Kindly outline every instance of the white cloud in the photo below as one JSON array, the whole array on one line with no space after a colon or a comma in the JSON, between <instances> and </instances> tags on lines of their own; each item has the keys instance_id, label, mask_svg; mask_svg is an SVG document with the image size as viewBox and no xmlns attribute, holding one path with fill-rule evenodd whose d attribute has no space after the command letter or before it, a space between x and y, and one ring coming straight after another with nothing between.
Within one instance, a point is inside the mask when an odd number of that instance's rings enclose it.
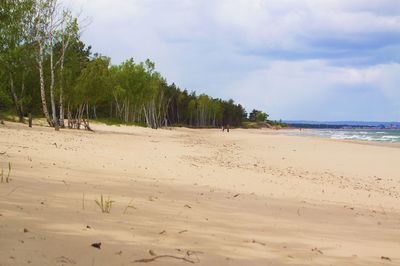
<instances>
[{"instance_id":1,"label":"white cloud","mask_svg":"<svg viewBox=\"0 0 400 266\"><path fill-rule=\"evenodd\" d=\"M374 118L380 120L388 119L399 120L400 116L400 107L399 101L400 97L400 64L389 64L373 66L362 68L338 67L330 65L326 62L318 60L308 60L306 61L276 61L271 63L269 67L255 71L241 80L237 80L231 84L231 89L234 93L235 98L242 99L245 105L252 105L256 108L268 110L275 119L281 118L290 119L307 119L322 120L326 119L339 120L351 119L351 117L360 117L367 120ZM335 111L335 106L341 106L340 102L353 101L356 108L359 95L380 93L387 106L381 106L383 112L374 114L370 113L371 110L363 110L363 114L351 114L354 110L349 105L347 110L341 110L349 117L332 117L328 114ZM385 113L389 108L399 108L391 113ZM370 98L370 103L374 104L380 99ZM330 104L322 107L321 103ZM369 103L361 103L365 106ZM339 89L340 95L336 94Z\"/></svg>"},{"instance_id":2,"label":"white cloud","mask_svg":"<svg viewBox=\"0 0 400 266\"><path fill-rule=\"evenodd\" d=\"M163 0L62 0L77 10L82 8L84 16L89 16L93 21L82 36L85 42L93 45L93 50L112 57L114 64L131 57L138 61L150 58L155 61L162 74L182 87L208 93L216 97L232 98L250 108L264 108L276 117L305 118L315 115L322 119L329 116L328 110L318 111L319 103L335 94L336 100L346 102L353 95L351 90L360 90L364 86L376 94L362 100L374 102L378 99L382 105L389 106L376 111L378 115L369 111L351 110L351 104L346 106L348 115L365 119L376 117L400 120L396 104L400 99L398 86L400 73L399 65L395 63L396 54L400 54L400 6L397 0L354 0L350 1L336 0L216 0L189 1ZM337 93L339 87L346 87L341 92L341 99ZM353 60L361 63L350 66ZM334 58L338 54L345 58Z\"/></svg>"}]
</instances>

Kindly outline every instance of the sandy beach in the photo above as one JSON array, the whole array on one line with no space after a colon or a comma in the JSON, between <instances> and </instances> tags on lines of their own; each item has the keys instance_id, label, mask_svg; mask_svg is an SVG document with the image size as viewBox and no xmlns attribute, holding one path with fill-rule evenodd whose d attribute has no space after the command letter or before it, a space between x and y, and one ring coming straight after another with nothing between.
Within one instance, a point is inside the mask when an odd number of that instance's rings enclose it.
<instances>
[{"instance_id":1,"label":"sandy beach","mask_svg":"<svg viewBox=\"0 0 400 266\"><path fill-rule=\"evenodd\" d=\"M29 128L23 124L7 123L0 126L0 165L7 176L9 161L11 165L10 183L0 183L0 265L192 265L400 265L400 150L398 146L353 143L312 137L287 136L271 130L256 130L234 129L228 134L216 129L196 129L178 128L158 130L137 127L93 125L94 132L71 130L56 131L47 127ZM95 202L102 196L113 201L110 213L103 213ZM94 243L101 243L100 249L90 245Z\"/></svg>"}]
</instances>

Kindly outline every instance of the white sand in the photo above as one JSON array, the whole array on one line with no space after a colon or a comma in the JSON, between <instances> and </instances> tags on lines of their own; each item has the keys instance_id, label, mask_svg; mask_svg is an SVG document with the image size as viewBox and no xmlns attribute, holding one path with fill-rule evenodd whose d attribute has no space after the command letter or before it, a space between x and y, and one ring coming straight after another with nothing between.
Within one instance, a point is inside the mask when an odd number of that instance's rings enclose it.
<instances>
[{"instance_id":1,"label":"white sand","mask_svg":"<svg viewBox=\"0 0 400 266\"><path fill-rule=\"evenodd\" d=\"M0 166L8 173L8 162L12 162L11 183L0 185L0 266L17 265L142 265L134 260L155 258L149 265L185 265L192 261L199 265L400 265L400 147L361 144L307 137L282 136L268 130L231 130L230 134L215 130L195 130L189 129L155 130L133 127L94 125L95 133L72 130L55 131L45 127L28 128L24 125L7 123L0 126ZM102 213L94 201L102 194L114 201L110 214ZM91 247L94 242L102 242L101 250ZM171 255L176 257L156 257L154 255Z\"/></svg>"}]
</instances>

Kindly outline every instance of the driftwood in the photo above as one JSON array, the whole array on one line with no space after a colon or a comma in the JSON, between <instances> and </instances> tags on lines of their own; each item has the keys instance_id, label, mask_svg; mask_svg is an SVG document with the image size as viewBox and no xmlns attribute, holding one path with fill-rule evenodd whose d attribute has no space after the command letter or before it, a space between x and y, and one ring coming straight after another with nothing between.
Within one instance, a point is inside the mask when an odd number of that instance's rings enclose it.
<instances>
[{"instance_id":1,"label":"driftwood","mask_svg":"<svg viewBox=\"0 0 400 266\"><path fill-rule=\"evenodd\" d=\"M94 132L91 128L89 124L88 102L82 104L77 108L75 114L74 112L74 117L69 105L68 106L67 111L68 127L72 129L80 129L82 125L86 130L88 130ZM85 108L86 110L87 119L84 118Z\"/></svg>"},{"instance_id":2,"label":"driftwood","mask_svg":"<svg viewBox=\"0 0 400 266\"><path fill-rule=\"evenodd\" d=\"M158 259L163 258L171 258L184 261L190 263L194 264L196 262L191 260L190 260L185 257L180 257L172 255L159 255L151 258L148 258L136 260L133 262L138 263L147 263L152 262Z\"/></svg>"},{"instance_id":3,"label":"driftwood","mask_svg":"<svg viewBox=\"0 0 400 266\"><path fill-rule=\"evenodd\" d=\"M182 257L173 255L157 255L153 250L149 250L149 254L154 257L150 258L146 258L133 261L135 263L147 263L152 262L158 259L163 258L170 258L178 260L181 260L185 262L192 263L192 264L200 262L199 258L197 257L196 253L201 253L203 252L193 251L187 250L185 256ZM193 254L196 258L196 261L189 259ZM181 249L176 249L177 251L181 251Z\"/></svg>"},{"instance_id":4,"label":"driftwood","mask_svg":"<svg viewBox=\"0 0 400 266\"><path fill-rule=\"evenodd\" d=\"M93 132L95 131L91 129L89 125L89 121L87 121L83 118L82 118L85 129Z\"/></svg>"},{"instance_id":5,"label":"driftwood","mask_svg":"<svg viewBox=\"0 0 400 266\"><path fill-rule=\"evenodd\" d=\"M95 131L92 129L91 128L88 121L85 119L84 118L80 119L76 119L70 118L72 119L68 119L68 127L71 129L80 129L82 125L86 130L93 132Z\"/></svg>"},{"instance_id":6,"label":"driftwood","mask_svg":"<svg viewBox=\"0 0 400 266\"><path fill-rule=\"evenodd\" d=\"M258 245L266 246L266 243L265 243L258 241L257 241L253 239L254 240L248 241L244 241L244 242L249 243L260 244Z\"/></svg>"}]
</instances>

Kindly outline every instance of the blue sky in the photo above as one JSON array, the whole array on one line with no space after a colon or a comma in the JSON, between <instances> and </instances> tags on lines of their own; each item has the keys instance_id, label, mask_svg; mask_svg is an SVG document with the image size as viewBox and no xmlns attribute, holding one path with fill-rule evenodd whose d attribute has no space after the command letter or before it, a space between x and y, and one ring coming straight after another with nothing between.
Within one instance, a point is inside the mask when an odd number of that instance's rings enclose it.
<instances>
[{"instance_id":1,"label":"blue sky","mask_svg":"<svg viewBox=\"0 0 400 266\"><path fill-rule=\"evenodd\" d=\"M93 50L111 57L114 64L132 57L138 62L149 58L156 62L157 69L171 82L175 82L178 86L225 99L232 98L243 105L249 110L253 108L264 110L274 119L327 120L400 121L400 2L395 0L198 0L67 0L63 1L75 10L82 10L82 17L90 17L91 23L83 32L82 39L93 46Z\"/></svg>"}]
</instances>

